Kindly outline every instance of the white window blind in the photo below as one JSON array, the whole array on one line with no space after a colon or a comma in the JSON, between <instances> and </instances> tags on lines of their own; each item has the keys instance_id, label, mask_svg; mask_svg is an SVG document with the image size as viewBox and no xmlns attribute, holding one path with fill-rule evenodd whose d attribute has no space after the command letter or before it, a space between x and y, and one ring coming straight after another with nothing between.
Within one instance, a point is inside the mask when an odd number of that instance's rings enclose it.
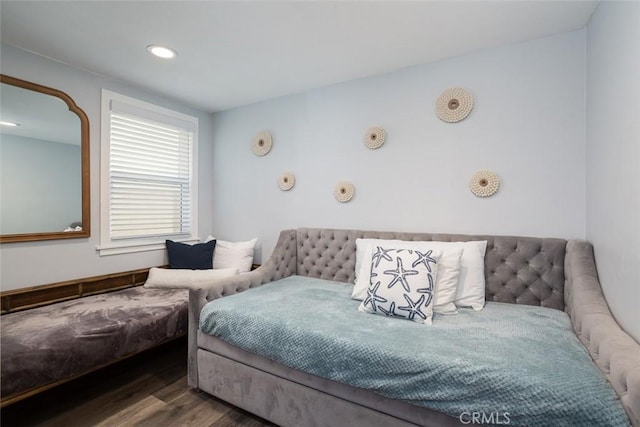
<instances>
[{"instance_id":1,"label":"white window blind","mask_svg":"<svg viewBox=\"0 0 640 427\"><path fill-rule=\"evenodd\" d=\"M109 222L110 236L112 240L178 235L189 235L192 230L192 179L193 131L187 126L178 126L174 124L157 121L131 113L125 108L118 108L119 103L113 102L110 116L109 179Z\"/></svg>"}]
</instances>

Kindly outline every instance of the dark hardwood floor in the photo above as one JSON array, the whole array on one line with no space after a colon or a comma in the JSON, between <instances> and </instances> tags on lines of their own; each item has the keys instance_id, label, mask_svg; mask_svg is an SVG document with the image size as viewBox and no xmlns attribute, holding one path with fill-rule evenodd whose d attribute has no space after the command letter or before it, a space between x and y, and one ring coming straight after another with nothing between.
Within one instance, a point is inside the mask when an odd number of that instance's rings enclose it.
<instances>
[{"instance_id":1,"label":"dark hardwood floor","mask_svg":"<svg viewBox=\"0 0 640 427\"><path fill-rule=\"evenodd\" d=\"M54 426L66 427L85 426L196 426L231 427L237 426L258 427L274 425L266 421L203 393L188 389L186 376L187 344L183 338L136 356L4 408L0 412L1 427Z\"/></svg>"}]
</instances>

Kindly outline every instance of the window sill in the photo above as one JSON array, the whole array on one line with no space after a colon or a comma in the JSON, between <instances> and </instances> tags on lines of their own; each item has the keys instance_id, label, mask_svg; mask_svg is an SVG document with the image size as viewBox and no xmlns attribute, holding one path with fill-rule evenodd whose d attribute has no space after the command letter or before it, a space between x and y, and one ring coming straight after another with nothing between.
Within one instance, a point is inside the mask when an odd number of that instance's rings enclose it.
<instances>
[{"instance_id":1,"label":"window sill","mask_svg":"<svg viewBox=\"0 0 640 427\"><path fill-rule=\"evenodd\" d=\"M166 250L165 240L161 241L145 242L131 242L113 243L102 245L96 247L99 256L105 256L125 254L161 250ZM170 240L178 242L192 244L199 242L198 238L188 237L186 238L175 238Z\"/></svg>"}]
</instances>

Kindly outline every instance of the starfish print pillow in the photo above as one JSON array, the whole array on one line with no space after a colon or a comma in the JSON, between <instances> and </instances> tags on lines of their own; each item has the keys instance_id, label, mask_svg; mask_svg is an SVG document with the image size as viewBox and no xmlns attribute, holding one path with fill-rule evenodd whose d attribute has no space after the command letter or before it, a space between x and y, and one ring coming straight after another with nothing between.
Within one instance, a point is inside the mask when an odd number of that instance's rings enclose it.
<instances>
[{"instance_id":1,"label":"starfish print pillow","mask_svg":"<svg viewBox=\"0 0 640 427\"><path fill-rule=\"evenodd\" d=\"M437 275L438 263L441 256L440 252L429 250L424 251L408 249L389 249L379 246L372 253L370 264L371 279L366 296L359 307L359 311L393 317L403 318L428 325L432 323L435 282Z\"/></svg>"}]
</instances>

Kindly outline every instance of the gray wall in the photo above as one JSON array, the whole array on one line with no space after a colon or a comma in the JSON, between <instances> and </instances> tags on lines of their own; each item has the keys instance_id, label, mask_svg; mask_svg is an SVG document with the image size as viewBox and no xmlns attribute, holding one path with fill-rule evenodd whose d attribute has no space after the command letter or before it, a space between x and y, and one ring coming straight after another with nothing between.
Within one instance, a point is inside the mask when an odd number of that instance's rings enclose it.
<instances>
[{"instance_id":1,"label":"gray wall","mask_svg":"<svg viewBox=\"0 0 640 427\"><path fill-rule=\"evenodd\" d=\"M212 129L211 115L153 94L102 77L87 73L6 45L1 45L0 58L0 72L12 76L61 90L71 96L79 107L87 113L90 123L91 169L91 206L92 236L88 239L72 239L68 240L25 243L9 243L0 245L0 285L3 290L18 288L165 264L165 250L99 257L95 249L99 244L100 181L100 111L101 89L104 88L194 116L199 117L199 180L198 184L199 208L199 236L204 237L211 233L212 189L211 185Z\"/></svg>"},{"instance_id":2,"label":"gray wall","mask_svg":"<svg viewBox=\"0 0 640 427\"><path fill-rule=\"evenodd\" d=\"M80 146L3 134L0 138L0 231L4 234L62 231L72 223L82 220L81 191L81 153Z\"/></svg>"},{"instance_id":3,"label":"gray wall","mask_svg":"<svg viewBox=\"0 0 640 427\"><path fill-rule=\"evenodd\" d=\"M586 176L587 186L586 236L594 245L598 271L607 301L614 315L623 328L640 341L640 121L640 2L600 2L588 26L587 98Z\"/></svg>"},{"instance_id":4,"label":"gray wall","mask_svg":"<svg viewBox=\"0 0 640 427\"><path fill-rule=\"evenodd\" d=\"M219 238L248 239L258 235L262 243L262 259L270 254L281 228L306 226L442 232L509 234L573 238L584 237L585 182L584 145L585 30L498 48L273 100L214 114L213 231ZM434 102L442 91L452 86L468 87L475 96L475 106L468 119L456 124L441 122L434 113ZM496 196L480 200L467 189L471 176L479 169L493 169L502 179L502 186ZM265 157L256 157L249 148L254 133L269 128L274 138L273 150ZM373 125L383 126L388 134L386 145L377 150L368 150L361 141L366 130ZM357 189L351 203L339 204L332 195L334 185L343 180L352 181ZM296 175L295 188L287 193L278 190L277 177L287 170Z\"/></svg>"}]
</instances>

